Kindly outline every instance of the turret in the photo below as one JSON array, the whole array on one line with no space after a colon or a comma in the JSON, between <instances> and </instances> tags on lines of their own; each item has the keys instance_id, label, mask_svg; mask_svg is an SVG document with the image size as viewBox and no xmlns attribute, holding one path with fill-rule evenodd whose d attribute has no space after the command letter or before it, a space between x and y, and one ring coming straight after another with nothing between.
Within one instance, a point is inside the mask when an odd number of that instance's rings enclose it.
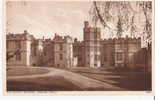
<instances>
[{"instance_id":1,"label":"turret","mask_svg":"<svg viewBox=\"0 0 155 100\"><path fill-rule=\"evenodd\" d=\"M86 21L84 23L84 28L88 28L89 27L89 23L90 22Z\"/></svg>"}]
</instances>

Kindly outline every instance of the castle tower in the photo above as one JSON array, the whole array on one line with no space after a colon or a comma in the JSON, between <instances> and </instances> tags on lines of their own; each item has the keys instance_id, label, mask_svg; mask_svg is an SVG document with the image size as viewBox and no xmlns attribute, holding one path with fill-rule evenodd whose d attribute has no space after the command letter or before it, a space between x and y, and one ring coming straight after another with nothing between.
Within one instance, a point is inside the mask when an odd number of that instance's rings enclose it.
<instances>
[{"instance_id":1,"label":"castle tower","mask_svg":"<svg viewBox=\"0 0 155 100\"><path fill-rule=\"evenodd\" d=\"M8 34L6 37L7 49L6 47L7 53L7 65L16 66L29 66L30 64L31 47L31 40L32 38L30 34L25 30L23 34Z\"/></svg>"},{"instance_id":2,"label":"castle tower","mask_svg":"<svg viewBox=\"0 0 155 100\"><path fill-rule=\"evenodd\" d=\"M94 27L90 27L88 21L85 21L84 24L84 31L83 29L84 33L84 37L85 53L85 66L88 67L100 67L101 65L101 61L100 57L101 59L100 54L101 54L100 51L100 37L101 39L100 32L100 28Z\"/></svg>"},{"instance_id":3,"label":"castle tower","mask_svg":"<svg viewBox=\"0 0 155 100\"><path fill-rule=\"evenodd\" d=\"M71 37L69 36L61 37L63 36L56 35L54 38L54 65L57 67L72 67L73 63L72 60L73 62L73 42Z\"/></svg>"}]
</instances>

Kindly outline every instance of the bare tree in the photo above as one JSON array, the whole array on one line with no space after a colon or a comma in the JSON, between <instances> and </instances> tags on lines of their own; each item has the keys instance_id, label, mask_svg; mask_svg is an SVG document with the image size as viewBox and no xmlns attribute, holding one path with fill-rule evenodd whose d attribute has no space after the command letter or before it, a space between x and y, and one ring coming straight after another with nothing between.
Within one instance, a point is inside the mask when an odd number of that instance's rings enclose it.
<instances>
[{"instance_id":1,"label":"bare tree","mask_svg":"<svg viewBox=\"0 0 155 100\"><path fill-rule=\"evenodd\" d=\"M124 31L130 31L130 35L134 37L137 32L137 28L138 29L136 24L135 23L135 17L139 14L143 12L143 16L139 16L142 18L145 18L145 23L143 27L143 30L142 35L146 34L147 37L146 37L151 43L152 31L152 2L150 1L136 1L132 2L126 1L118 1L120 2L114 1L94 1L92 6L90 10L90 13L91 19L95 27L99 22L102 24L103 28L107 28L110 30L116 31L116 35L117 37L121 37ZM109 21L110 22L116 25L115 26L116 30L108 25ZM134 8L135 6L136 8L136 9ZM140 10L135 10L138 9Z\"/></svg>"}]
</instances>

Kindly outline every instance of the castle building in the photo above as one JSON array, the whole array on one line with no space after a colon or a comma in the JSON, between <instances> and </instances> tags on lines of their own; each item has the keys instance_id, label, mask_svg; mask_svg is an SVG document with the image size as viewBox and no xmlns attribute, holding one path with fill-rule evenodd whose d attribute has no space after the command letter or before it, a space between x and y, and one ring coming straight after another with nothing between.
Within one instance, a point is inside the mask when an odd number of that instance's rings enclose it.
<instances>
[{"instance_id":1,"label":"castle building","mask_svg":"<svg viewBox=\"0 0 155 100\"><path fill-rule=\"evenodd\" d=\"M54 41L50 39L47 39L43 40L43 65L49 66L53 66L54 68Z\"/></svg>"},{"instance_id":2,"label":"castle building","mask_svg":"<svg viewBox=\"0 0 155 100\"><path fill-rule=\"evenodd\" d=\"M28 66L32 63L30 63L31 58L30 60L31 48L31 43L33 36L31 35L25 30L23 34L12 34L10 33L6 35L6 47L7 61L7 65L17 65L24 66Z\"/></svg>"},{"instance_id":3,"label":"castle building","mask_svg":"<svg viewBox=\"0 0 155 100\"><path fill-rule=\"evenodd\" d=\"M73 47L73 55L77 57L78 58L77 62L77 66L82 67L91 67L95 68L102 67L125 67L133 67L137 66L137 57L134 55L141 50L141 38L131 38L127 37L123 38L105 39L101 39L100 30L99 28L95 27L90 27L88 21L84 22L84 41L79 41L76 39L74 40ZM140 55L142 55L141 53Z\"/></svg>"},{"instance_id":4,"label":"castle building","mask_svg":"<svg viewBox=\"0 0 155 100\"><path fill-rule=\"evenodd\" d=\"M101 56L102 61L101 59L102 66L127 66L131 67L135 65L136 64L134 57L135 53L141 50L141 39L139 38L131 38L125 37L127 38L118 38L103 40L101 42L102 46L101 47L101 52L102 58Z\"/></svg>"},{"instance_id":5,"label":"castle building","mask_svg":"<svg viewBox=\"0 0 155 100\"><path fill-rule=\"evenodd\" d=\"M113 39L109 39L107 40L101 40L101 64L102 68L104 65L104 67L109 66L114 66L115 64L115 47L114 43L115 43Z\"/></svg>"},{"instance_id":6,"label":"castle building","mask_svg":"<svg viewBox=\"0 0 155 100\"><path fill-rule=\"evenodd\" d=\"M57 67L71 67L73 64L73 42L72 38L69 36L62 37L56 34L55 35L55 36L53 40L54 40L54 66Z\"/></svg>"},{"instance_id":7,"label":"castle building","mask_svg":"<svg viewBox=\"0 0 155 100\"><path fill-rule=\"evenodd\" d=\"M36 39L26 31L25 30L23 34L7 34L6 40L7 46L7 65L11 65L28 66L32 65L33 66L42 66L63 67L68 67L66 68L75 67L90 67L94 68L105 67L127 67L145 66L147 65L145 64L150 62L146 62L147 54L147 50L143 50L141 47L141 38L131 38L127 37L123 38L105 39L101 39L101 32L100 28L96 27L91 27L87 21L84 22L83 35L83 41L79 41L76 39L73 40L70 36L65 36L63 37L56 34L55 35L53 39ZM11 56L11 55L15 55L16 56Z\"/></svg>"},{"instance_id":8,"label":"castle building","mask_svg":"<svg viewBox=\"0 0 155 100\"><path fill-rule=\"evenodd\" d=\"M85 60L85 56L84 58L85 54L84 56L85 52L85 46L83 41L79 41L76 39L74 39L73 48L73 54L74 60L73 59L74 64L75 62L77 63L73 65L76 67L77 66L83 66L84 68Z\"/></svg>"},{"instance_id":9,"label":"castle building","mask_svg":"<svg viewBox=\"0 0 155 100\"><path fill-rule=\"evenodd\" d=\"M100 33L100 28L94 27L90 27L88 21L85 21L84 24L84 30L83 28L84 32L84 39L85 53L84 51L85 55L84 53L85 57L84 55L85 66L88 67L101 67L101 59L100 54L101 56L100 47L100 42L101 38Z\"/></svg>"},{"instance_id":10,"label":"castle building","mask_svg":"<svg viewBox=\"0 0 155 100\"><path fill-rule=\"evenodd\" d=\"M125 66L134 67L136 64L134 56L136 53L136 52L140 51L141 47L141 39L139 38L135 39L137 38L128 38L128 37L124 39L119 39L115 40L115 66Z\"/></svg>"},{"instance_id":11,"label":"castle building","mask_svg":"<svg viewBox=\"0 0 155 100\"><path fill-rule=\"evenodd\" d=\"M44 50L43 45L43 40L41 39L33 39L31 42L31 53L30 57L31 61L30 59L31 65L36 66L42 65L43 63L43 59L44 61L43 56L43 48Z\"/></svg>"}]
</instances>

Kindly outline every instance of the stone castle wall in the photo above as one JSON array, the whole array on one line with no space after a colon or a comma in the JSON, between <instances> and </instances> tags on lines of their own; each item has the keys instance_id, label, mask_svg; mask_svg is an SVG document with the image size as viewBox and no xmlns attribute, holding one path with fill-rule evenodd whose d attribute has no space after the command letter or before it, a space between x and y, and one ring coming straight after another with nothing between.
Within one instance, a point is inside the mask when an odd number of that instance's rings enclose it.
<instances>
[{"instance_id":1,"label":"stone castle wall","mask_svg":"<svg viewBox=\"0 0 155 100\"><path fill-rule=\"evenodd\" d=\"M101 39L100 28L94 27L90 27L88 21L84 22L84 27L83 31L84 39L83 41L79 41L76 39L73 41L71 37L67 36L63 37L58 35L55 35L54 39L44 39L38 40L34 38L25 31L23 34L8 34L7 37L7 54L13 54L16 50L17 52L18 44L20 44L21 58L22 59L18 60L17 59L16 55L9 60L7 62L8 65L24 65L28 66L31 65L61 67L70 67L74 66L79 67L97 67L95 68L102 67L126 67L124 66L131 67L141 66L145 66L147 65L145 64L150 62L145 62L145 56L149 56L146 50L141 49L141 39L139 38L131 38L127 37L123 38L105 39L103 40ZM142 55L145 54L147 55Z\"/></svg>"},{"instance_id":2,"label":"stone castle wall","mask_svg":"<svg viewBox=\"0 0 155 100\"><path fill-rule=\"evenodd\" d=\"M28 31L24 31L24 33L22 34L8 34L6 37L7 42L6 40L7 45L6 43L7 57L7 65L24 66L29 66L30 64L30 57L29 59L31 52L31 40L32 36L31 35L26 32Z\"/></svg>"}]
</instances>

